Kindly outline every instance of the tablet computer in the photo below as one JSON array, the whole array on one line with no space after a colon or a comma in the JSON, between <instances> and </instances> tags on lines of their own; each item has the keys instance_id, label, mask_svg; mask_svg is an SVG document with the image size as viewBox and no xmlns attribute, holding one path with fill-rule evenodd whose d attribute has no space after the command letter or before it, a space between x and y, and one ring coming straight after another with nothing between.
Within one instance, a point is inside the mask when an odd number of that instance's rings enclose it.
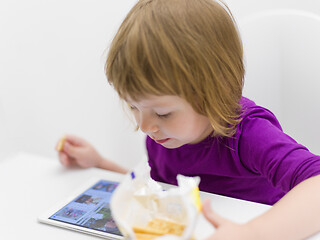
<instances>
[{"instance_id":1,"label":"tablet computer","mask_svg":"<svg viewBox=\"0 0 320 240\"><path fill-rule=\"evenodd\" d=\"M96 179L91 181L89 185L85 186L68 199L38 217L39 222L73 230L109 239L123 239L123 238L112 217L110 206L110 202L112 194L116 187L118 186L119 182L107 180L98 180Z\"/></svg>"}]
</instances>

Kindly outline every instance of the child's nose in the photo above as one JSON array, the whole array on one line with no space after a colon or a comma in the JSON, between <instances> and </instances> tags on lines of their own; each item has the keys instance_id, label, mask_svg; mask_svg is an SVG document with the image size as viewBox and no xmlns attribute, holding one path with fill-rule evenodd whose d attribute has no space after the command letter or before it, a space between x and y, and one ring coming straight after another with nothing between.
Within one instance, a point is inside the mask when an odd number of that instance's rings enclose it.
<instances>
[{"instance_id":1,"label":"child's nose","mask_svg":"<svg viewBox=\"0 0 320 240\"><path fill-rule=\"evenodd\" d=\"M140 122L139 127L144 133L153 133L158 131L158 128L155 122L152 118L152 117L145 116L141 116L140 118Z\"/></svg>"}]
</instances>

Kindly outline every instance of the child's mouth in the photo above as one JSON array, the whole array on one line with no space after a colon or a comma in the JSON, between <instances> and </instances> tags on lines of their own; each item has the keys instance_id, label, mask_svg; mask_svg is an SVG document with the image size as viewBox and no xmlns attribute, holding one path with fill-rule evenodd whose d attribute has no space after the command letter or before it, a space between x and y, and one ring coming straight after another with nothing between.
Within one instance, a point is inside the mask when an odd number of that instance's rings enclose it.
<instances>
[{"instance_id":1,"label":"child's mouth","mask_svg":"<svg viewBox=\"0 0 320 240\"><path fill-rule=\"evenodd\" d=\"M168 141L170 138L166 138L166 139L155 140L157 143L162 144Z\"/></svg>"}]
</instances>

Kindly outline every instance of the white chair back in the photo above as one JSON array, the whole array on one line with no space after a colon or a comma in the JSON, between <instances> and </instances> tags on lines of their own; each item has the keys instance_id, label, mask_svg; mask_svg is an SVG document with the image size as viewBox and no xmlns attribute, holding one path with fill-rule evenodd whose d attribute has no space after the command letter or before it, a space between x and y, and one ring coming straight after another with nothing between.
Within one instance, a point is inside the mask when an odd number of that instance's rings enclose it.
<instances>
[{"instance_id":1,"label":"white chair back","mask_svg":"<svg viewBox=\"0 0 320 240\"><path fill-rule=\"evenodd\" d=\"M318 127L320 120L320 16L310 12L290 9L263 11L248 15L241 20L240 29L244 45L246 68L246 73L244 95L252 99L257 103L270 109L275 113L283 127L284 131L299 142L307 147L315 154L320 154L320 128Z\"/></svg>"}]
</instances>

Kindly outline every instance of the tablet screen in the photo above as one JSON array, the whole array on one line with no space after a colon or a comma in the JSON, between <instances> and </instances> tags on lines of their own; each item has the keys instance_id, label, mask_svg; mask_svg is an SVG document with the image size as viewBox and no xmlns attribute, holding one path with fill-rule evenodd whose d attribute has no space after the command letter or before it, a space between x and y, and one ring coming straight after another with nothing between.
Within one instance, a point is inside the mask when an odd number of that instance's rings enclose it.
<instances>
[{"instance_id":1,"label":"tablet screen","mask_svg":"<svg viewBox=\"0 0 320 240\"><path fill-rule=\"evenodd\" d=\"M100 231L115 234L119 236L122 236L113 219L111 214L110 205L110 199L113 192L119 183L105 180L100 180L69 203L54 214L48 219L68 223L79 226Z\"/></svg>"}]
</instances>

